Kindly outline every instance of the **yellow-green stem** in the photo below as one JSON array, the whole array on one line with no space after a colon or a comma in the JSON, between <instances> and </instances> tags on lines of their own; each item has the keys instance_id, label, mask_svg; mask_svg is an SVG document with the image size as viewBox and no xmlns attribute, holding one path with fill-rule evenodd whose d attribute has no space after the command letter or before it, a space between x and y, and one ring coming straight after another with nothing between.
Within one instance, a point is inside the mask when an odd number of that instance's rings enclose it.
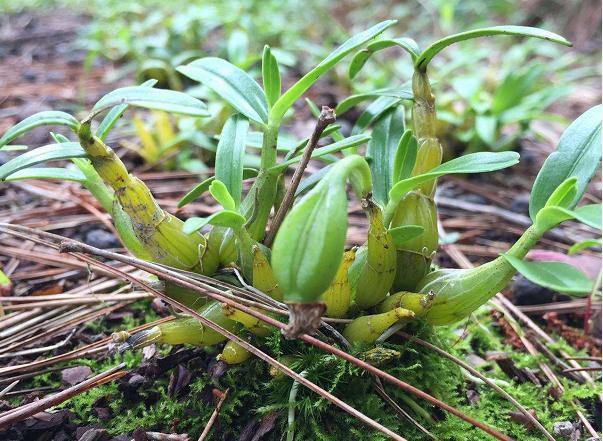
<instances>
[{"instance_id":1,"label":"yellow-green stem","mask_svg":"<svg viewBox=\"0 0 603 441\"><path fill-rule=\"evenodd\" d=\"M252 238L258 241L262 240L265 234L266 227L270 213L275 201L277 192L277 183L278 175L267 171L276 164L277 156L277 145L279 125L272 123L267 125L264 131L263 136L260 171L249 192L246 196L241 205L241 211L247 219L246 227Z\"/></svg>"}]
</instances>

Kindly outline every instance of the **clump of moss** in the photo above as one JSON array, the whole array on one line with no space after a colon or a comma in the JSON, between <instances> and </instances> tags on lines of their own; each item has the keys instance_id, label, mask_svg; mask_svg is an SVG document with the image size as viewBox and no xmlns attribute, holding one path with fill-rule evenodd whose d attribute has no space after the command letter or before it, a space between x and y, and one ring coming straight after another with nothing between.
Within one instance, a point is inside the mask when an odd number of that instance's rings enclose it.
<instances>
[{"instance_id":1,"label":"clump of moss","mask_svg":"<svg viewBox=\"0 0 603 441\"><path fill-rule=\"evenodd\" d=\"M215 407L211 392L213 388L230 391L211 439L236 438L254 422L275 417L274 429L262 439L279 441L287 430L287 416L292 379L283 375L272 376L268 365L255 357L216 376L214 356L220 348L211 348L208 353L191 349L177 349L181 351L195 351L196 357L183 363L192 373L193 379L182 394L169 394L169 375L165 374L155 379L141 390L137 400L131 401L116 383L104 385L72 399L64 405L74 413L77 423L105 426L111 435L130 434L138 428L155 431L187 433L193 438L199 436ZM380 361L379 367L516 439L534 441L542 439L542 434L510 419L510 413L517 410L488 386L470 383L456 365L428 349L398 337L394 337L380 347L395 355ZM252 342L297 372L304 371L307 378L382 424L410 440L429 439L411 423L400 416L375 392L371 375L331 354L327 354L298 341L284 340L277 331L262 341L250 335ZM301 386L294 404L296 416L295 440L315 439L325 441L352 439L379 441L388 439ZM515 351L505 345L498 330L486 316L477 316L477 320L464 324L459 328L434 328L418 324L406 331L426 340L463 359L470 353L483 354L488 351L506 351L518 366L536 369L538 360L528 354ZM540 421L551 431L555 421L575 420L575 410L571 401L575 399L586 402L597 397L596 389L565 380L566 394L558 400L548 396L546 390L530 383L516 383L493 363L485 372L490 378L508 381L505 389L527 408L535 410ZM389 396L441 440L490 440L489 436L461 420L415 398L384 382L385 389ZM86 361L97 373L124 360L130 368L141 364L141 353L127 353L100 361ZM111 420L101 420L94 412L95 402L104 397L112 413ZM367 348L358 347L353 349L356 356L365 357ZM469 390L474 390L472 403L466 397ZM167 355L170 347L163 347L159 356Z\"/></svg>"}]
</instances>

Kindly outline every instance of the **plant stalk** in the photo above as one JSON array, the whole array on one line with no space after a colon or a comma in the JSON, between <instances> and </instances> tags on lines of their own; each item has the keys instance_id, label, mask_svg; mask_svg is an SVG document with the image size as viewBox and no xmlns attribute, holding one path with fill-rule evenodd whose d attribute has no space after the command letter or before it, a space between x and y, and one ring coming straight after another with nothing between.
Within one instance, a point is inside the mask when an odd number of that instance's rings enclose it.
<instances>
[{"instance_id":1,"label":"plant stalk","mask_svg":"<svg viewBox=\"0 0 603 441\"><path fill-rule=\"evenodd\" d=\"M246 227L253 239L260 241L264 238L267 222L276 197L276 191L278 176L270 172L269 169L276 164L277 156L277 145L279 125L272 122L264 128L261 156L261 160L259 173L250 190L244 199L241 205L241 212L247 219Z\"/></svg>"},{"instance_id":2,"label":"plant stalk","mask_svg":"<svg viewBox=\"0 0 603 441\"><path fill-rule=\"evenodd\" d=\"M335 110L323 105L314 130L306 146L301 160L295 171L288 189L273 220L271 227L265 239L264 244L270 247L288 211L293 204L296 191L300 183L306 168L311 158L312 153L316 147L320 139L322 133L328 125L334 123L336 120Z\"/></svg>"}]
</instances>

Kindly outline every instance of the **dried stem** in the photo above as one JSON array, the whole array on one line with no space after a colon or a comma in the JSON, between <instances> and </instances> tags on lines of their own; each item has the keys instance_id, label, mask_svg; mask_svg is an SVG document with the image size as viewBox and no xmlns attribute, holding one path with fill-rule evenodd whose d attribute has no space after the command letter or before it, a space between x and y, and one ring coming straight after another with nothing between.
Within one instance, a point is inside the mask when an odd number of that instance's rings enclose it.
<instances>
[{"instance_id":1,"label":"dried stem","mask_svg":"<svg viewBox=\"0 0 603 441\"><path fill-rule=\"evenodd\" d=\"M127 372L120 369L125 368L125 362L117 366L67 389L50 396L45 397L39 400L4 413L0 415L0 428L5 428L15 423L51 407L59 404L73 397L105 383L118 379L124 376Z\"/></svg>"},{"instance_id":2,"label":"dried stem","mask_svg":"<svg viewBox=\"0 0 603 441\"><path fill-rule=\"evenodd\" d=\"M322 133L328 125L334 123L336 119L335 110L323 105L314 130L306 146L301 160L295 171L288 189L273 220L269 231L266 236L264 243L266 246L270 247L288 211L293 204L296 191L300 183L306 168L311 158L312 153L316 147Z\"/></svg>"},{"instance_id":3,"label":"dried stem","mask_svg":"<svg viewBox=\"0 0 603 441\"><path fill-rule=\"evenodd\" d=\"M197 441L203 441L206 439L210 432L228 395L229 389L226 389L224 392L214 389L214 394L217 390L219 396L219 400L208 422L203 431Z\"/></svg>"}]
</instances>

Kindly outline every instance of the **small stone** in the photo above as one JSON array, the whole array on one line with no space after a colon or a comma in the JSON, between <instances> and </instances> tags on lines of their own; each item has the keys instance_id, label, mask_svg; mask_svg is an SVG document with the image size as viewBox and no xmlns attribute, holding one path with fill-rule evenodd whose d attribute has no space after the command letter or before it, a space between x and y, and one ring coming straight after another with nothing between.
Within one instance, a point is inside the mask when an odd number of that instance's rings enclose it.
<instances>
[{"instance_id":1,"label":"small stone","mask_svg":"<svg viewBox=\"0 0 603 441\"><path fill-rule=\"evenodd\" d=\"M131 387L132 386L138 387L144 383L145 379L142 375L136 374L135 374L128 380L128 383Z\"/></svg>"},{"instance_id":2,"label":"small stone","mask_svg":"<svg viewBox=\"0 0 603 441\"><path fill-rule=\"evenodd\" d=\"M104 429L94 428L90 428L81 435L78 439L78 441L105 441L109 439L108 432Z\"/></svg>"},{"instance_id":3,"label":"small stone","mask_svg":"<svg viewBox=\"0 0 603 441\"><path fill-rule=\"evenodd\" d=\"M74 367L65 369L61 372L62 376L62 380L64 384L71 386L82 382L92 374L92 370L87 366L78 366Z\"/></svg>"},{"instance_id":4,"label":"small stone","mask_svg":"<svg viewBox=\"0 0 603 441\"><path fill-rule=\"evenodd\" d=\"M511 286L511 290L514 304L519 306L528 305L535 305L546 304L561 300L566 297L549 289L538 285L528 280L524 276L520 276L514 280Z\"/></svg>"},{"instance_id":5,"label":"small stone","mask_svg":"<svg viewBox=\"0 0 603 441\"><path fill-rule=\"evenodd\" d=\"M571 437L575 430L574 426L571 422L567 421L560 422L554 423L553 430L553 437L563 437L567 439Z\"/></svg>"},{"instance_id":6,"label":"small stone","mask_svg":"<svg viewBox=\"0 0 603 441\"><path fill-rule=\"evenodd\" d=\"M84 239L84 242L89 245L97 248L104 249L118 248L121 247L120 242L116 239L114 235L102 229L98 228L99 229L93 229L87 232Z\"/></svg>"}]
</instances>

